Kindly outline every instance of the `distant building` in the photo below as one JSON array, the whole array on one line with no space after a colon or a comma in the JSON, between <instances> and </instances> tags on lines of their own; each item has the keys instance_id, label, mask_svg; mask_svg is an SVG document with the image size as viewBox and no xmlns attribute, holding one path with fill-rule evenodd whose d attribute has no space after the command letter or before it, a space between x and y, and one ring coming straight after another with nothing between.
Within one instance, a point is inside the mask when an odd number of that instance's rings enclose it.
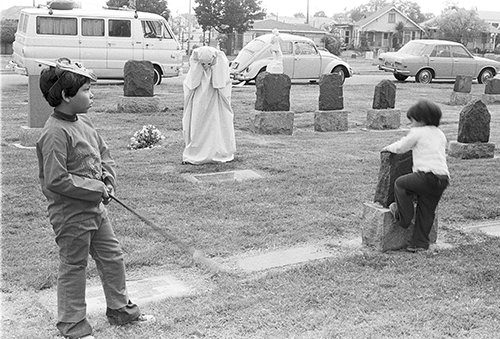
<instances>
[{"instance_id":1,"label":"distant building","mask_svg":"<svg viewBox=\"0 0 500 339\"><path fill-rule=\"evenodd\" d=\"M365 18L353 23L352 30L352 42L355 48L362 48L376 52L387 51L397 49L410 40L422 39L426 33L423 27L416 23L394 6L390 5L384 7ZM343 26L346 30L349 27Z\"/></svg>"}]
</instances>

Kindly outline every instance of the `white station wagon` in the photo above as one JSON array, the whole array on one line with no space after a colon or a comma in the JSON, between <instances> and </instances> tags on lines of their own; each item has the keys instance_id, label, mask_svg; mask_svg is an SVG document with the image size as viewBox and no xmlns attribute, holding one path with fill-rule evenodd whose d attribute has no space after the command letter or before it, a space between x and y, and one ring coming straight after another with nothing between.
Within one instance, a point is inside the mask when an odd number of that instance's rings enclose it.
<instances>
[{"instance_id":1,"label":"white station wagon","mask_svg":"<svg viewBox=\"0 0 500 339\"><path fill-rule=\"evenodd\" d=\"M431 82L434 79L454 79L457 75L470 76L477 79L479 83L483 83L489 78L493 77L500 72L500 62L493 60L472 55L462 44L456 42L440 40L412 40L406 44L396 52L389 52L380 54L378 58L378 66L380 70L393 73L395 78L399 81L404 81L409 77L415 77L415 81L426 84Z\"/></svg>"},{"instance_id":2,"label":"white station wagon","mask_svg":"<svg viewBox=\"0 0 500 339\"><path fill-rule=\"evenodd\" d=\"M322 74L337 73L344 79L353 75L350 65L338 57L325 50L320 50L311 39L302 36L280 33L279 35L281 39L280 45L283 56L283 72L292 79L299 80L304 80L317 81ZM247 44L230 64L230 71L234 82L250 81L255 79L259 73L264 72L273 58L271 51L271 42L274 34L266 34L256 38Z\"/></svg>"}]
</instances>

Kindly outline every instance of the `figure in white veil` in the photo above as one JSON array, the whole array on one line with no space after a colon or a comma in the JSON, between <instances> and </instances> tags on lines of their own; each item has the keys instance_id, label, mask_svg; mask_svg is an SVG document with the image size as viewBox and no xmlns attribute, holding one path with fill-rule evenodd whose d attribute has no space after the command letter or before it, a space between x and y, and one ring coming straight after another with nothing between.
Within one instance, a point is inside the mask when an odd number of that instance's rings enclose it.
<instances>
[{"instance_id":1,"label":"figure in white veil","mask_svg":"<svg viewBox=\"0 0 500 339\"><path fill-rule=\"evenodd\" d=\"M273 58L271 62L267 65L267 72L274 74L283 74L283 55L281 49L280 43L282 40L277 29L272 29L273 36L271 42L270 50Z\"/></svg>"},{"instance_id":2,"label":"figure in white veil","mask_svg":"<svg viewBox=\"0 0 500 339\"><path fill-rule=\"evenodd\" d=\"M200 164L214 162L227 162L233 160L236 147L233 120L233 113L230 102L231 96L231 84L228 59L223 52L213 47L203 46L193 50L190 60L190 68L184 81L184 101L183 130L185 145L183 156L183 163Z\"/></svg>"}]
</instances>

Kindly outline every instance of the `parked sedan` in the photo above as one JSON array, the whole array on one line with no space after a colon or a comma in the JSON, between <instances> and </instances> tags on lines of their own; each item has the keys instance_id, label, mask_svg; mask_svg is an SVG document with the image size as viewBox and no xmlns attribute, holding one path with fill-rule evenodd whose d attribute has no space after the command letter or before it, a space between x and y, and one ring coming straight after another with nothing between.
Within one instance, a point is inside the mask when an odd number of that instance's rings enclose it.
<instances>
[{"instance_id":1,"label":"parked sedan","mask_svg":"<svg viewBox=\"0 0 500 339\"><path fill-rule=\"evenodd\" d=\"M281 39L280 45L283 56L283 72L292 79L300 79L304 80L317 81L322 74L337 73L341 75L343 79L352 76L352 70L349 64L338 57L325 50L320 50L311 39L302 36L280 33L279 35ZM274 34L266 34L256 38L247 44L230 64L230 70L232 78L237 82L248 81L255 80L258 74L265 71L268 65L273 59L271 52L271 42Z\"/></svg>"},{"instance_id":2,"label":"parked sedan","mask_svg":"<svg viewBox=\"0 0 500 339\"><path fill-rule=\"evenodd\" d=\"M404 81L409 77L415 77L416 82L425 83L429 83L434 79L454 79L457 75L470 76L477 79L479 83L484 83L486 79L493 77L500 72L500 62L485 58L473 56L462 44L454 42L441 40L412 40L403 46L399 51L383 53L378 57L378 66L380 70L393 73L395 78L399 81Z\"/></svg>"}]
</instances>

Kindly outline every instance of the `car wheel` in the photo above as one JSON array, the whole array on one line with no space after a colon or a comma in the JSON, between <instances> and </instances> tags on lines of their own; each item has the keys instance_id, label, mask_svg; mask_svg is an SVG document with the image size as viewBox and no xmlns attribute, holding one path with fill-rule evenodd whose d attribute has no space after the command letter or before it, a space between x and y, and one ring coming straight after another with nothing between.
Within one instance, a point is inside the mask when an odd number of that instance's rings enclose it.
<instances>
[{"instance_id":1,"label":"car wheel","mask_svg":"<svg viewBox=\"0 0 500 339\"><path fill-rule=\"evenodd\" d=\"M154 80L154 85L158 85L161 84L162 78L162 76L160 68L156 65L154 67L154 77L153 82Z\"/></svg>"},{"instance_id":2,"label":"car wheel","mask_svg":"<svg viewBox=\"0 0 500 339\"><path fill-rule=\"evenodd\" d=\"M345 79L345 71L343 67L341 66L335 66L331 73L334 74L338 74L340 75L342 79L342 83L344 83Z\"/></svg>"},{"instance_id":3,"label":"car wheel","mask_svg":"<svg viewBox=\"0 0 500 339\"><path fill-rule=\"evenodd\" d=\"M481 84L485 83L487 79L492 78L495 76L495 75L492 69L487 68L487 69L482 70L478 77L478 82Z\"/></svg>"},{"instance_id":4,"label":"car wheel","mask_svg":"<svg viewBox=\"0 0 500 339\"><path fill-rule=\"evenodd\" d=\"M399 81L400 81L404 82L408 77L408 76L400 74L396 74L395 72L394 77Z\"/></svg>"},{"instance_id":5,"label":"car wheel","mask_svg":"<svg viewBox=\"0 0 500 339\"><path fill-rule=\"evenodd\" d=\"M424 69L420 71L419 71L416 76L416 82L422 83L425 84L429 84L432 80L433 76L431 71L428 69Z\"/></svg>"}]
</instances>

